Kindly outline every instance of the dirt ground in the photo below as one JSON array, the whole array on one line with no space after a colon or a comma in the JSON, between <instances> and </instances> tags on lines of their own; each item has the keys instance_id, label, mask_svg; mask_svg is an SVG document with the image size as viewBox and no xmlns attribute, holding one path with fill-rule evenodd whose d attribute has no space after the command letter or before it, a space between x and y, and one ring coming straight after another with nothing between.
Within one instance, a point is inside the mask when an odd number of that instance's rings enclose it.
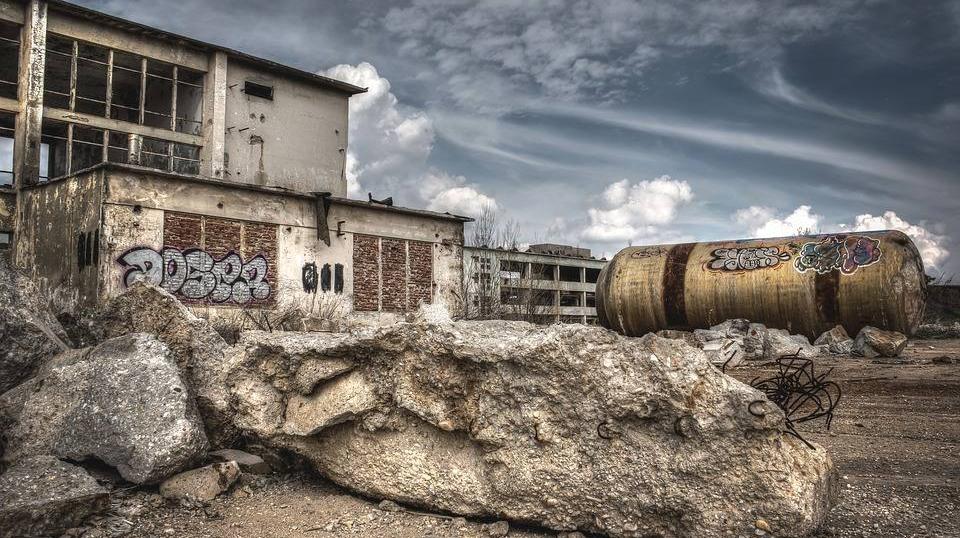
<instances>
[{"instance_id":1,"label":"dirt ground","mask_svg":"<svg viewBox=\"0 0 960 538\"><path fill-rule=\"evenodd\" d=\"M902 358L881 360L846 358L817 358L815 368L834 368L832 378L842 386L843 395L830 432L823 432L821 422L801 424L800 433L830 450L841 476L841 498L818 537L907 536L960 537L960 340L912 340ZM227 538L363 536L405 538L422 537L485 537L491 535L489 522L380 509L376 503L361 499L315 476L300 474L276 474L265 477L244 476L239 486L206 506L170 505L149 488L115 493L111 511L88 521L88 527L74 530L68 535L88 538L114 536L149 537L159 536ZM773 372L773 364L752 364L729 372L744 381ZM555 532L511 527L509 537L556 537Z\"/></svg>"}]
</instances>

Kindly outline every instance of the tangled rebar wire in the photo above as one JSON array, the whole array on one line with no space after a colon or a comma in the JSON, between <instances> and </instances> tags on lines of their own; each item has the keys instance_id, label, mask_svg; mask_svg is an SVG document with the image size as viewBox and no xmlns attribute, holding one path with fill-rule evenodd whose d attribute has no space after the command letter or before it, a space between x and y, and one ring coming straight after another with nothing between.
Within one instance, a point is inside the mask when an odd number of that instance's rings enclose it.
<instances>
[{"instance_id":1,"label":"tangled rebar wire","mask_svg":"<svg viewBox=\"0 0 960 538\"><path fill-rule=\"evenodd\" d=\"M797 432L795 425L825 417L825 428L829 430L835 409L841 397L841 388L836 382L826 380L833 368L819 375L814 374L814 360L799 357L800 349L796 353L777 358L778 372L769 378L754 378L749 384L764 393L768 399L780 407L784 412L786 419L785 423L787 432L804 442L809 448L816 449ZM757 400L748 405L748 411L755 416L763 416L760 412L754 411L754 405L763 400Z\"/></svg>"}]
</instances>

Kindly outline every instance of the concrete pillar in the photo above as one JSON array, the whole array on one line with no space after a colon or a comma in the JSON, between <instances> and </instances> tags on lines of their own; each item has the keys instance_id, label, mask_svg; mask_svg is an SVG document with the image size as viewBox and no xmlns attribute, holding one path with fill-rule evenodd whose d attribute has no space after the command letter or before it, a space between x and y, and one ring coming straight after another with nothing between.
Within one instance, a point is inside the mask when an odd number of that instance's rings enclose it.
<instances>
[{"instance_id":1,"label":"concrete pillar","mask_svg":"<svg viewBox=\"0 0 960 538\"><path fill-rule=\"evenodd\" d=\"M41 130L43 109L43 96L47 15L47 3L36 0L31 0L25 4L24 22L21 32L20 63L18 90L19 112L17 116L14 144L14 164L15 182L18 187L35 184L39 181L40 163Z\"/></svg>"},{"instance_id":2,"label":"concrete pillar","mask_svg":"<svg viewBox=\"0 0 960 538\"><path fill-rule=\"evenodd\" d=\"M209 57L208 70L204 79L203 120L202 134L203 140L200 170L201 175L209 177L224 178L225 154L225 123L227 88L226 76L227 72L227 54L221 51L211 53Z\"/></svg>"}]
</instances>

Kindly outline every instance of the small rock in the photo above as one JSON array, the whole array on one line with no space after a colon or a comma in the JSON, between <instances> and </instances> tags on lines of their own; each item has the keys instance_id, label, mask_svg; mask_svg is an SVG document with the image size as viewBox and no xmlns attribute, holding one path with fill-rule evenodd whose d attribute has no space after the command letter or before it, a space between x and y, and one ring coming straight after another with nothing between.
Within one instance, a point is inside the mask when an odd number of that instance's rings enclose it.
<instances>
[{"instance_id":1,"label":"small rock","mask_svg":"<svg viewBox=\"0 0 960 538\"><path fill-rule=\"evenodd\" d=\"M817 348L811 345L808 339L802 335L792 335L788 331L781 329L767 329L764 345L764 359L773 360L785 356L795 355L806 358L817 356Z\"/></svg>"},{"instance_id":2,"label":"small rock","mask_svg":"<svg viewBox=\"0 0 960 538\"><path fill-rule=\"evenodd\" d=\"M164 498L173 499L185 499L193 501L210 501L220 494L228 490L239 477L241 473L239 466L234 460L222 463L217 463L178 474L164 481L160 486L160 493Z\"/></svg>"},{"instance_id":3,"label":"small rock","mask_svg":"<svg viewBox=\"0 0 960 538\"><path fill-rule=\"evenodd\" d=\"M907 344L907 338L904 334L893 331L886 331L869 326L865 326L858 334L853 345L853 354L868 358L885 357L898 357Z\"/></svg>"},{"instance_id":4,"label":"small rock","mask_svg":"<svg viewBox=\"0 0 960 538\"><path fill-rule=\"evenodd\" d=\"M666 329L664 330L657 331L657 336L670 339L682 340L695 347L699 347L700 343L692 332Z\"/></svg>"},{"instance_id":5,"label":"small rock","mask_svg":"<svg viewBox=\"0 0 960 538\"><path fill-rule=\"evenodd\" d=\"M240 469L243 473L256 474L270 474L272 470L269 464L266 463L262 457L241 450L233 449L222 449L210 453L210 455L220 461L234 461L239 465Z\"/></svg>"},{"instance_id":6,"label":"small rock","mask_svg":"<svg viewBox=\"0 0 960 538\"><path fill-rule=\"evenodd\" d=\"M741 340L733 338L725 338L718 340L707 341L703 346L703 350L709 360L718 366L726 364L727 367L735 367L740 365L744 359L744 355L741 343Z\"/></svg>"},{"instance_id":7,"label":"small rock","mask_svg":"<svg viewBox=\"0 0 960 538\"><path fill-rule=\"evenodd\" d=\"M82 469L59 460L51 456L33 456L19 461L0 477L0 537L43 536L58 536L68 529L77 526L90 515L106 509L109 505L108 492Z\"/></svg>"},{"instance_id":8,"label":"small rock","mask_svg":"<svg viewBox=\"0 0 960 538\"><path fill-rule=\"evenodd\" d=\"M489 536L493 538L501 538L506 537L509 533L510 529L509 522L500 520L494 523L483 525L483 529L487 534Z\"/></svg>"},{"instance_id":9,"label":"small rock","mask_svg":"<svg viewBox=\"0 0 960 538\"><path fill-rule=\"evenodd\" d=\"M755 523L755 527L759 530L766 532L773 532L769 524L766 520L762 519L758 519Z\"/></svg>"},{"instance_id":10,"label":"small rock","mask_svg":"<svg viewBox=\"0 0 960 538\"><path fill-rule=\"evenodd\" d=\"M719 324L711 327L710 330L722 333L728 337L741 337L745 335L749 329L751 324L747 319L729 319Z\"/></svg>"},{"instance_id":11,"label":"small rock","mask_svg":"<svg viewBox=\"0 0 960 538\"><path fill-rule=\"evenodd\" d=\"M727 337L725 332L701 329L695 329L693 332L694 337L701 346L707 342L714 340L719 340Z\"/></svg>"},{"instance_id":12,"label":"small rock","mask_svg":"<svg viewBox=\"0 0 960 538\"><path fill-rule=\"evenodd\" d=\"M935 364L951 364L955 362L954 358L947 356L939 356L931 359L931 362Z\"/></svg>"},{"instance_id":13,"label":"small rock","mask_svg":"<svg viewBox=\"0 0 960 538\"><path fill-rule=\"evenodd\" d=\"M390 512L399 512L404 511L402 507L393 501L389 500L384 500L379 503L378 508L383 511Z\"/></svg>"}]
</instances>

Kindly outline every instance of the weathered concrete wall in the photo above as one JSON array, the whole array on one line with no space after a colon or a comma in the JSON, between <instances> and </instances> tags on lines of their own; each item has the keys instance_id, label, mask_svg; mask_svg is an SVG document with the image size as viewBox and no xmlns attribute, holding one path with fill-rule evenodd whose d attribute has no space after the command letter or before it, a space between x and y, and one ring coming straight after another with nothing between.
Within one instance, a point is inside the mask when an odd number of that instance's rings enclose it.
<instances>
[{"instance_id":1,"label":"weathered concrete wall","mask_svg":"<svg viewBox=\"0 0 960 538\"><path fill-rule=\"evenodd\" d=\"M227 69L226 126L225 148L226 152L225 179L243 183L283 187L302 193L326 191L338 196L346 196L344 167L347 144L348 98L343 93L255 69L231 57ZM247 95L243 90L247 80L273 88L273 100Z\"/></svg>"},{"instance_id":2,"label":"weathered concrete wall","mask_svg":"<svg viewBox=\"0 0 960 538\"><path fill-rule=\"evenodd\" d=\"M15 227L16 198L16 194L13 190L7 189L0 189L0 231L12 231Z\"/></svg>"},{"instance_id":3,"label":"weathered concrete wall","mask_svg":"<svg viewBox=\"0 0 960 538\"><path fill-rule=\"evenodd\" d=\"M22 267L64 306L85 306L94 304L97 298L98 270L104 258L100 210L103 197L103 170L97 170L84 174L25 188L20 194L23 221L28 224L17 232L15 255L18 265Z\"/></svg>"},{"instance_id":4,"label":"weathered concrete wall","mask_svg":"<svg viewBox=\"0 0 960 538\"><path fill-rule=\"evenodd\" d=\"M356 237L370 237L411 246L414 251L429 258L429 263L393 265L414 282L426 282L431 302L440 300L449 305L456 304L462 264L462 222L404 213L334 199L329 211L328 225L330 247L317 238L315 200L308 197L238 188L212 182L158 176L131 170L108 170L103 233L105 251L100 284L104 298L123 292L128 271L143 272L142 260L156 260L165 247L174 247L185 256L195 249L210 255L207 271L219 282L232 279L230 275L222 279L214 265L234 251L244 269L260 255L265 262L265 287L248 286L250 303L237 301L247 298L242 288L233 296L224 288L218 297L213 290L200 301L185 301L193 308L209 314L226 306L235 307L241 304L269 306L295 304L311 311L339 302L343 311L352 311L356 295L354 263ZM190 285L175 286L181 298L191 299ZM405 303L405 309L416 309L416 300ZM202 254L193 254L195 262L207 258ZM272 249L266 236L274 237ZM381 308L369 315L381 316ZM427 265L431 273L422 273Z\"/></svg>"}]
</instances>

